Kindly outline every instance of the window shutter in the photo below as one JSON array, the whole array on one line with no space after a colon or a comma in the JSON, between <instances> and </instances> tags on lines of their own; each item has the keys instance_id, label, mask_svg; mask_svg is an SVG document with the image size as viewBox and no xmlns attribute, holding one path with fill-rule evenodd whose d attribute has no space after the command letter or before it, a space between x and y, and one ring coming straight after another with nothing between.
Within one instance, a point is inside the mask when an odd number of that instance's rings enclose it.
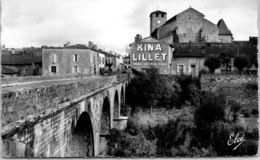
<instances>
[{"instance_id":1,"label":"window shutter","mask_svg":"<svg viewBox=\"0 0 260 160\"><path fill-rule=\"evenodd\" d=\"M57 61L57 55L55 53L53 56L53 62L56 63Z\"/></svg>"},{"instance_id":2,"label":"window shutter","mask_svg":"<svg viewBox=\"0 0 260 160\"><path fill-rule=\"evenodd\" d=\"M179 73L179 65L177 65L177 73Z\"/></svg>"},{"instance_id":3,"label":"window shutter","mask_svg":"<svg viewBox=\"0 0 260 160\"><path fill-rule=\"evenodd\" d=\"M188 73L191 73L191 65L188 65Z\"/></svg>"}]
</instances>

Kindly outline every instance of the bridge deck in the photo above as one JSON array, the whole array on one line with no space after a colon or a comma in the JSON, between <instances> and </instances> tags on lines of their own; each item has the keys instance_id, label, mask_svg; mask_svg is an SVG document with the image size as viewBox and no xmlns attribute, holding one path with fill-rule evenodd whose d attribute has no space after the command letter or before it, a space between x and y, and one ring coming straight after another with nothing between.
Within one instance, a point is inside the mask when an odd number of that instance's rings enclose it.
<instances>
[{"instance_id":1,"label":"bridge deck","mask_svg":"<svg viewBox=\"0 0 260 160\"><path fill-rule=\"evenodd\" d=\"M1 85L2 89L2 93L15 92L23 90L27 90L39 88L44 87L48 87L48 86L64 84L73 83L78 81L82 81L84 79L91 79L100 77L102 76L91 76L93 77L76 78L74 78L59 79L51 80L39 81L29 82L19 83L7 84Z\"/></svg>"}]
</instances>

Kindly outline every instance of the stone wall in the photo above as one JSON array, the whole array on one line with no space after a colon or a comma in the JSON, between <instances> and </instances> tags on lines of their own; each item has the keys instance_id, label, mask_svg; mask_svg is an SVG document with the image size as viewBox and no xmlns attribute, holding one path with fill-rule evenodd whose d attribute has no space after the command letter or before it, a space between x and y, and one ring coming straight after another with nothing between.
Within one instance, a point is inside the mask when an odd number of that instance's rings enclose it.
<instances>
[{"instance_id":1,"label":"stone wall","mask_svg":"<svg viewBox=\"0 0 260 160\"><path fill-rule=\"evenodd\" d=\"M3 105L2 116L2 124L3 128L2 132L3 146L3 151L4 157L71 157L68 154L68 148L73 136L73 132L80 116L86 111L90 118L92 128L90 129L93 134L94 157L99 154L99 141L100 129L104 124L101 123L102 116L102 112L104 105L104 99L108 97L109 103L109 123L107 123L109 130L113 127L114 98L116 90L119 93L124 92L126 81L129 77L125 75L117 75L119 76L96 77L81 80L67 84L59 84L51 86L41 87L37 89L26 89L21 93L20 91L3 93L2 96ZM81 150L78 152L82 153L85 152ZM118 103L120 104L120 98ZM118 109L120 110L120 105Z\"/></svg>"},{"instance_id":2,"label":"stone wall","mask_svg":"<svg viewBox=\"0 0 260 160\"><path fill-rule=\"evenodd\" d=\"M67 84L60 84L35 88L9 92L2 93L2 111L1 118L3 127L4 126L9 123L13 122L17 120L21 120L29 115L42 112L47 109L57 106L57 105L81 96L82 95L89 93L106 86L123 80L127 78L127 74L122 76L108 76L100 78L101 77L94 77L80 80L76 82Z\"/></svg>"},{"instance_id":3,"label":"stone wall","mask_svg":"<svg viewBox=\"0 0 260 160\"><path fill-rule=\"evenodd\" d=\"M258 107L258 90L256 89L252 89L247 85L253 84L257 84L257 76L253 75L232 75L214 74L216 75L208 74L203 74L200 79L201 85L201 90L206 91L219 92L225 95L227 99L228 100L232 100L237 102L241 104L245 107L249 107L252 108Z\"/></svg>"},{"instance_id":4,"label":"stone wall","mask_svg":"<svg viewBox=\"0 0 260 160\"><path fill-rule=\"evenodd\" d=\"M64 75L48 76L47 75L43 76L28 76L12 77L3 77L1 78L1 82L2 86L3 84L7 84L20 83L33 82L39 81L54 80L65 79L72 78L70 79L77 78L81 78L81 76L80 74L75 75L71 74L66 74ZM92 75L87 74L83 74L82 76L85 77L89 77Z\"/></svg>"}]
</instances>

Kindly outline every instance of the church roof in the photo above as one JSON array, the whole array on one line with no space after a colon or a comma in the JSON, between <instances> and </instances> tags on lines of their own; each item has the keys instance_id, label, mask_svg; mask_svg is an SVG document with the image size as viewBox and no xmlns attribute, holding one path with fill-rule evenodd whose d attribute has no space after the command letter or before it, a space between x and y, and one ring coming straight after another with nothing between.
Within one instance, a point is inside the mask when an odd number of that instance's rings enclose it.
<instances>
[{"instance_id":1,"label":"church roof","mask_svg":"<svg viewBox=\"0 0 260 160\"><path fill-rule=\"evenodd\" d=\"M219 35L232 35L231 31L228 29L223 19L219 20L219 22L217 24L217 25L219 29Z\"/></svg>"},{"instance_id":2,"label":"church roof","mask_svg":"<svg viewBox=\"0 0 260 160\"><path fill-rule=\"evenodd\" d=\"M197 14L203 17L204 17L204 14L203 14L195 9L191 7L189 7L189 8L177 14L171 18L167 21L166 22L165 24L167 24L173 21L175 21L177 16L186 12L192 12Z\"/></svg>"},{"instance_id":3,"label":"church roof","mask_svg":"<svg viewBox=\"0 0 260 160\"><path fill-rule=\"evenodd\" d=\"M202 16L203 18L204 16L204 14L191 7L189 7L189 8L185 10L178 14L177 15L187 12L193 12L198 14Z\"/></svg>"},{"instance_id":4,"label":"church roof","mask_svg":"<svg viewBox=\"0 0 260 160\"><path fill-rule=\"evenodd\" d=\"M165 14L167 13L159 10L152 12L150 15L151 18L151 15L155 13L156 15L156 13L159 14Z\"/></svg>"}]
</instances>

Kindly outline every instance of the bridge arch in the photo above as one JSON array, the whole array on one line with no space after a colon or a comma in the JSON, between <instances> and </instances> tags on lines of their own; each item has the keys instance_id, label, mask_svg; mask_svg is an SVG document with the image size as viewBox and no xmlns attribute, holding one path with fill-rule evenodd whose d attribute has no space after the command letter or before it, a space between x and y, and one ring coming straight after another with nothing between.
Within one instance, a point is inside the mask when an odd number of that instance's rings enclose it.
<instances>
[{"instance_id":1,"label":"bridge arch","mask_svg":"<svg viewBox=\"0 0 260 160\"><path fill-rule=\"evenodd\" d=\"M101 135L106 134L108 133L110 128L111 128L110 115L110 102L108 97L106 96L104 99L102 109L100 120L100 133Z\"/></svg>"},{"instance_id":2,"label":"bridge arch","mask_svg":"<svg viewBox=\"0 0 260 160\"><path fill-rule=\"evenodd\" d=\"M119 99L118 92L116 89L114 96L114 111L113 116L114 120L115 118L119 118L120 104Z\"/></svg>"},{"instance_id":3,"label":"bridge arch","mask_svg":"<svg viewBox=\"0 0 260 160\"><path fill-rule=\"evenodd\" d=\"M120 108L120 114L121 116L124 111L121 110L124 109L125 105L125 93L124 86L121 87L120 100L121 101Z\"/></svg>"},{"instance_id":4,"label":"bridge arch","mask_svg":"<svg viewBox=\"0 0 260 160\"><path fill-rule=\"evenodd\" d=\"M66 155L67 153L67 157L93 157L94 155L94 140L93 129L90 116L88 112L84 111L85 112L82 112L77 121L76 124L75 128L73 130L72 137L69 143L68 149Z\"/></svg>"}]
</instances>

